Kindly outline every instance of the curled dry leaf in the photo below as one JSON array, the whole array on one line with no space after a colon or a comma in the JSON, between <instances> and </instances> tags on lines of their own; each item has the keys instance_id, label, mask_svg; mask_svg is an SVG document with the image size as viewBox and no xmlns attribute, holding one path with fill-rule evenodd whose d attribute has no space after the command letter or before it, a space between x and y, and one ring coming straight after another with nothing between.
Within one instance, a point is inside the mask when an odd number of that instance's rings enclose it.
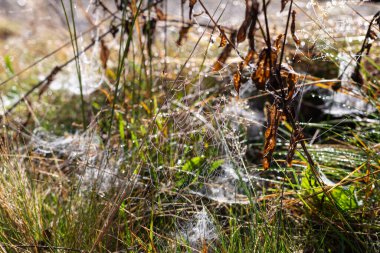
<instances>
[{"instance_id":1,"label":"curled dry leaf","mask_svg":"<svg viewBox=\"0 0 380 253\"><path fill-rule=\"evenodd\" d=\"M219 34L220 39L220 43L219 47L225 47L227 44L227 38L225 34L224 29L220 28L220 36Z\"/></svg>"},{"instance_id":2,"label":"curled dry leaf","mask_svg":"<svg viewBox=\"0 0 380 253\"><path fill-rule=\"evenodd\" d=\"M351 76L351 79L355 82L360 86L362 86L364 83L364 79L360 71L361 69L360 64L357 64L354 71Z\"/></svg>"},{"instance_id":3,"label":"curled dry leaf","mask_svg":"<svg viewBox=\"0 0 380 253\"><path fill-rule=\"evenodd\" d=\"M246 5L245 14L245 18L238 30L237 37L237 43L239 43L243 42L246 38L246 34L248 29L250 25L252 20L251 21L252 16L251 13L252 9L251 8L252 2L251 0L247 0L245 1Z\"/></svg>"},{"instance_id":4,"label":"curled dry leaf","mask_svg":"<svg viewBox=\"0 0 380 253\"><path fill-rule=\"evenodd\" d=\"M288 72L287 82L287 86L288 90L286 100L289 101L292 99L295 92L296 82L297 84L298 79L298 75L293 72Z\"/></svg>"},{"instance_id":5,"label":"curled dry leaf","mask_svg":"<svg viewBox=\"0 0 380 253\"><path fill-rule=\"evenodd\" d=\"M247 29L248 29L250 23L249 20L244 20L238 31L237 38L237 43L239 43L243 42L246 38Z\"/></svg>"},{"instance_id":6,"label":"curled dry leaf","mask_svg":"<svg viewBox=\"0 0 380 253\"><path fill-rule=\"evenodd\" d=\"M152 52L152 46L154 41L156 25L157 21L155 18L153 18L144 23L143 30L143 34L146 35L146 39L148 51L150 56L151 56Z\"/></svg>"},{"instance_id":7,"label":"curled dry leaf","mask_svg":"<svg viewBox=\"0 0 380 253\"><path fill-rule=\"evenodd\" d=\"M274 45L278 53L280 51L281 47L281 41L284 35L283 34L279 34L274 42Z\"/></svg>"},{"instance_id":8,"label":"curled dry leaf","mask_svg":"<svg viewBox=\"0 0 380 253\"><path fill-rule=\"evenodd\" d=\"M236 92L237 92L239 98L240 86L241 88L241 75L240 68L239 66L236 72L233 77L234 87Z\"/></svg>"},{"instance_id":9,"label":"curled dry leaf","mask_svg":"<svg viewBox=\"0 0 380 253\"><path fill-rule=\"evenodd\" d=\"M319 53L320 55L320 51L318 51L317 41L316 41L310 46L308 46L308 48L306 52L305 51L305 56L311 59L313 59L318 56Z\"/></svg>"},{"instance_id":10,"label":"curled dry leaf","mask_svg":"<svg viewBox=\"0 0 380 253\"><path fill-rule=\"evenodd\" d=\"M283 83L286 84L287 91L286 100L289 101L292 99L295 92L295 88L299 78L299 76L293 69L290 65L286 64L282 64L281 67L281 72L280 70L281 78Z\"/></svg>"},{"instance_id":11,"label":"curled dry leaf","mask_svg":"<svg viewBox=\"0 0 380 253\"><path fill-rule=\"evenodd\" d=\"M289 167L290 166L292 165L292 162L295 152L298 142L304 139L305 138L302 132L302 130L297 128L298 129L294 129L294 130L292 133L289 146L286 160Z\"/></svg>"},{"instance_id":12,"label":"curled dry leaf","mask_svg":"<svg viewBox=\"0 0 380 253\"><path fill-rule=\"evenodd\" d=\"M235 45L227 44L219 56L217 60L213 65L212 67L212 71L218 71L222 69L234 46ZM233 31L230 36L230 41L233 43L235 41L236 37L236 31Z\"/></svg>"},{"instance_id":13,"label":"curled dry leaf","mask_svg":"<svg viewBox=\"0 0 380 253\"><path fill-rule=\"evenodd\" d=\"M281 43L280 43L283 36L283 34L279 34L273 44L275 46L271 46L270 51L268 48L264 48L261 52L259 56L259 58L255 71L252 73L251 78L255 85L258 90L265 90L265 85L266 83L269 79L271 75L271 68L275 67L277 60L278 56L278 52L280 52L281 47Z\"/></svg>"},{"instance_id":14,"label":"curled dry leaf","mask_svg":"<svg viewBox=\"0 0 380 253\"><path fill-rule=\"evenodd\" d=\"M243 63L243 67L247 66L250 62L251 63L256 54L256 52L255 51L251 49L250 51L249 49L249 51L244 59Z\"/></svg>"},{"instance_id":15,"label":"curled dry leaf","mask_svg":"<svg viewBox=\"0 0 380 253\"><path fill-rule=\"evenodd\" d=\"M29 98L26 98L25 100L25 104L27 104L28 108L28 112L27 116L25 120L21 125L25 128L29 123L32 116L33 105ZM41 97L41 94L38 96Z\"/></svg>"},{"instance_id":16,"label":"curled dry leaf","mask_svg":"<svg viewBox=\"0 0 380 253\"><path fill-rule=\"evenodd\" d=\"M254 50L255 46L254 45L254 39L255 29L258 17L259 11L259 5L257 1L258 0L246 0L246 5L245 18L238 30L237 37L237 43L241 43L242 42L246 39L247 35L247 30L248 32L248 39L249 37L250 48Z\"/></svg>"},{"instance_id":17,"label":"curled dry leaf","mask_svg":"<svg viewBox=\"0 0 380 253\"><path fill-rule=\"evenodd\" d=\"M159 21L163 21L167 19L167 18L163 11L156 5L155 8L157 18Z\"/></svg>"},{"instance_id":18,"label":"curled dry leaf","mask_svg":"<svg viewBox=\"0 0 380 253\"><path fill-rule=\"evenodd\" d=\"M104 41L105 40L101 40L100 47L100 59L102 64L102 68L105 69L107 68L107 62L109 58L110 52L110 51L106 45Z\"/></svg>"},{"instance_id":19,"label":"curled dry leaf","mask_svg":"<svg viewBox=\"0 0 380 253\"><path fill-rule=\"evenodd\" d=\"M239 96L241 84L241 75L242 71L252 60L255 54L256 53L252 50L250 50L244 59L244 61L241 61L238 65L237 71L235 73L233 77L234 87L237 93L238 93L238 98Z\"/></svg>"},{"instance_id":20,"label":"curled dry leaf","mask_svg":"<svg viewBox=\"0 0 380 253\"><path fill-rule=\"evenodd\" d=\"M367 56L368 55L372 45L373 39L373 37L377 37L376 33L372 30L372 27L374 23L378 24L380 30L380 11L378 11L374 16L372 19L368 28L367 33L363 42L362 46L360 50L357 54L357 58L356 65L355 69L351 76L351 79L356 82L361 87L364 83L364 79L360 71L361 69L361 62L364 51L366 51Z\"/></svg>"},{"instance_id":21,"label":"curled dry leaf","mask_svg":"<svg viewBox=\"0 0 380 253\"><path fill-rule=\"evenodd\" d=\"M277 60L277 49L273 47L270 48L272 49L265 48L261 51L257 65L255 71L252 73L251 78L255 85L258 90L265 90L265 85L270 76L271 69L270 68L274 66Z\"/></svg>"},{"instance_id":22,"label":"curled dry leaf","mask_svg":"<svg viewBox=\"0 0 380 253\"><path fill-rule=\"evenodd\" d=\"M267 118L267 128L265 132L265 136L263 160L263 167L265 170L269 169L272 158L276 145L277 133L278 127L280 120L281 113L278 109L275 102L272 105L267 107L268 111Z\"/></svg>"},{"instance_id":23,"label":"curled dry leaf","mask_svg":"<svg viewBox=\"0 0 380 253\"><path fill-rule=\"evenodd\" d=\"M184 23L184 12L183 9L184 11L184 6L186 2L186 0L181 0L181 18L183 25Z\"/></svg>"},{"instance_id":24,"label":"curled dry leaf","mask_svg":"<svg viewBox=\"0 0 380 253\"><path fill-rule=\"evenodd\" d=\"M290 0L281 0L281 12L285 9L286 5Z\"/></svg>"},{"instance_id":25,"label":"curled dry leaf","mask_svg":"<svg viewBox=\"0 0 380 253\"><path fill-rule=\"evenodd\" d=\"M295 32L296 28L295 24L296 16L296 12L294 9L292 12L291 32L291 34L294 41L299 47L300 43L300 40L296 34Z\"/></svg>"},{"instance_id":26,"label":"curled dry leaf","mask_svg":"<svg viewBox=\"0 0 380 253\"><path fill-rule=\"evenodd\" d=\"M177 41L176 40L176 44L179 46L182 45L182 40L186 38L189 31L191 27L191 25L185 25L183 26L182 26L180 31L179 32L179 37Z\"/></svg>"},{"instance_id":27,"label":"curled dry leaf","mask_svg":"<svg viewBox=\"0 0 380 253\"><path fill-rule=\"evenodd\" d=\"M251 9L252 9L251 14L251 24L249 28L248 35L249 45L251 50L255 50L255 40L256 24L258 19L259 11L259 5L257 1L253 1Z\"/></svg>"},{"instance_id":28,"label":"curled dry leaf","mask_svg":"<svg viewBox=\"0 0 380 253\"><path fill-rule=\"evenodd\" d=\"M377 35L375 31L371 30L369 33L369 37L373 40L376 40L377 39Z\"/></svg>"},{"instance_id":29,"label":"curled dry leaf","mask_svg":"<svg viewBox=\"0 0 380 253\"><path fill-rule=\"evenodd\" d=\"M193 9L195 4L196 4L197 0L189 0L189 18L191 21Z\"/></svg>"}]
</instances>

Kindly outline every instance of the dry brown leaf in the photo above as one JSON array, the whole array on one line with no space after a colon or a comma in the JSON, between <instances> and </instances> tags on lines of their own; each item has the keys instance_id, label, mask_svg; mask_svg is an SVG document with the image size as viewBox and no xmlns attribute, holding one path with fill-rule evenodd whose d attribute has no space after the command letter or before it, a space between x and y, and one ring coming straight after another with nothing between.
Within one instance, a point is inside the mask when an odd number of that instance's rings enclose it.
<instances>
[{"instance_id":1,"label":"dry brown leaf","mask_svg":"<svg viewBox=\"0 0 380 253\"><path fill-rule=\"evenodd\" d=\"M155 6L155 10L156 12L157 18L159 21L163 21L167 19L166 13L165 15L164 13L159 7Z\"/></svg>"},{"instance_id":2,"label":"dry brown leaf","mask_svg":"<svg viewBox=\"0 0 380 253\"><path fill-rule=\"evenodd\" d=\"M234 87L236 92L237 92L239 98L239 94L241 85L241 73L239 67L238 69L234 75L233 77Z\"/></svg>"},{"instance_id":3,"label":"dry brown leaf","mask_svg":"<svg viewBox=\"0 0 380 253\"><path fill-rule=\"evenodd\" d=\"M299 76L293 69L290 65L286 64L282 64L281 66L281 70L280 72L282 80L283 83L286 84L287 89L287 93L286 100L289 101L292 99L295 92L295 88L299 78Z\"/></svg>"},{"instance_id":4,"label":"dry brown leaf","mask_svg":"<svg viewBox=\"0 0 380 253\"><path fill-rule=\"evenodd\" d=\"M278 35L270 49L266 48L263 49L260 54L259 57L258 63L256 64L256 68L254 72L252 73L251 78L258 90L265 90L265 86L271 75L271 67L274 68L277 62L278 54L280 52L281 48L281 39L283 38L283 34L279 34L281 35Z\"/></svg>"},{"instance_id":5,"label":"dry brown leaf","mask_svg":"<svg viewBox=\"0 0 380 253\"><path fill-rule=\"evenodd\" d=\"M251 49L248 53L244 59L243 63L243 67L247 66L248 64L252 62L253 59L256 54L256 52L255 51Z\"/></svg>"},{"instance_id":6,"label":"dry brown leaf","mask_svg":"<svg viewBox=\"0 0 380 253\"><path fill-rule=\"evenodd\" d=\"M225 47L227 44L227 38L225 34L224 29L220 28L220 36L219 34L220 39L220 43L219 47Z\"/></svg>"},{"instance_id":7,"label":"dry brown leaf","mask_svg":"<svg viewBox=\"0 0 380 253\"><path fill-rule=\"evenodd\" d=\"M251 78L255 85L258 90L265 90L265 85L270 76L271 69L269 68L274 66L277 60L277 49L273 47L270 48L272 49L265 48L261 51L257 65L257 66L254 72L252 73Z\"/></svg>"},{"instance_id":8,"label":"dry brown leaf","mask_svg":"<svg viewBox=\"0 0 380 253\"><path fill-rule=\"evenodd\" d=\"M238 30L237 37L237 43L239 43L243 42L246 38L247 31L250 25L252 20L251 21L252 16L251 13L252 9L251 7L252 5L252 1L250 0L246 0L245 18Z\"/></svg>"},{"instance_id":9,"label":"dry brown leaf","mask_svg":"<svg viewBox=\"0 0 380 253\"><path fill-rule=\"evenodd\" d=\"M294 129L294 130L292 133L288 150L287 159L286 159L288 166L292 166L292 162L295 152L298 142L304 139L305 138L303 134L301 129Z\"/></svg>"},{"instance_id":10,"label":"dry brown leaf","mask_svg":"<svg viewBox=\"0 0 380 253\"><path fill-rule=\"evenodd\" d=\"M361 66L358 64L357 64L354 71L351 76L351 79L355 82L360 86L362 86L364 84L364 80L363 76L360 71L361 70Z\"/></svg>"},{"instance_id":11,"label":"dry brown leaf","mask_svg":"<svg viewBox=\"0 0 380 253\"><path fill-rule=\"evenodd\" d=\"M267 120L267 128L265 132L265 138L263 156L263 167L265 170L269 169L275 147L276 147L277 131L280 120L281 113L278 109L275 102L272 105L267 107L268 111Z\"/></svg>"},{"instance_id":12,"label":"dry brown leaf","mask_svg":"<svg viewBox=\"0 0 380 253\"><path fill-rule=\"evenodd\" d=\"M246 38L247 29L248 29L250 22L250 20L244 20L238 31L237 38L237 43L239 43L243 42Z\"/></svg>"},{"instance_id":13,"label":"dry brown leaf","mask_svg":"<svg viewBox=\"0 0 380 253\"><path fill-rule=\"evenodd\" d=\"M376 40L377 39L377 35L375 31L371 30L370 29L369 36L372 40Z\"/></svg>"},{"instance_id":14,"label":"dry brown leaf","mask_svg":"<svg viewBox=\"0 0 380 253\"><path fill-rule=\"evenodd\" d=\"M155 35L156 24L157 22L156 18L151 18L151 19L145 22L143 26L143 33L146 37L147 48L150 56L152 55L152 46L154 41Z\"/></svg>"},{"instance_id":15,"label":"dry brown leaf","mask_svg":"<svg viewBox=\"0 0 380 253\"><path fill-rule=\"evenodd\" d=\"M234 48L234 45L228 44L227 44L219 56L217 60L213 65L211 69L213 70L211 71L218 71L222 69L233 48ZM233 43L235 41L236 37L236 31L233 31L230 36L230 41Z\"/></svg>"},{"instance_id":16,"label":"dry brown leaf","mask_svg":"<svg viewBox=\"0 0 380 253\"><path fill-rule=\"evenodd\" d=\"M281 0L281 11L279 12L281 12L285 9L286 5L290 0Z\"/></svg>"},{"instance_id":17,"label":"dry brown leaf","mask_svg":"<svg viewBox=\"0 0 380 253\"><path fill-rule=\"evenodd\" d=\"M294 41L299 47L300 43L300 40L296 34L295 32L296 28L295 24L296 16L296 12L294 9L292 12L291 32L291 34Z\"/></svg>"},{"instance_id":18,"label":"dry brown leaf","mask_svg":"<svg viewBox=\"0 0 380 253\"><path fill-rule=\"evenodd\" d=\"M257 1L254 1L251 7L251 24L249 28L248 35L249 45L251 50L255 50L255 40L256 24L258 19L259 11L259 5Z\"/></svg>"},{"instance_id":19,"label":"dry brown leaf","mask_svg":"<svg viewBox=\"0 0 380 253\"><path fill-rule=\"evenodd\" d=\"M284 35L283 34L279 34L274 42L274 45L278 53L280 51L281 47L281 41Z\"/></svg>"},{"instance_id":20,"label":"dry brown leaf","mask_svg":"<svg viewBox=\"0 0 380 253\"><path fill-rule=\"evenodd\" d=\"M361 62L364 51L365 50L366 51L366 55L368 55L370 50L372 46L373 39L372 39L375 35L377 39L377 35L373 34L372 26L374 23L378 24L380 30L380 11L378 11L374 16L371 21L367 31L367 33L364 40L361 48L357 54L357 59L355 69L351 76L351 79L356 82L361 87L364 83L364 79L361 73Z\"/></svg>"},{"instance_id":21,"label":"dry brown leaf","mask_svg":"<svg viewBox=\"0 0 380 253\"><path fill-rule=\"evenodd\" d=\"M179 32L179 37L177 41L176 40L176 44L179 46L183 44L182 43L183 39L187 38L187 35L192 25L185 25L183 26L182 26L180 31Z\"/></svg>"},{"instance_id":22,"label":"dry brown leaf","mask_svg":"<svg viewBox=\"0 0 380 253\"><path fill-rule=\"evenodd\" d=\"M288 90L286 100L289 101L292 99L295 92L296 82L297 84L298 79L298 75L294 73L290 72L288 74L287 80L287 84Z\"/></svg>"},{"instance_id":23,"label":"dry brown leaf","mask_svg":"<svg viewBox=\"0 0 380 253\"><path fill-rule=\"evenodd\" d=\"M194 5L196 4L197 0L189 0L189 17L190 21L192 18L192 14Z\"/></svg>"},{"instance_id":24,"label":"dry brown leaf","mask_svg":"<svg viewBox=\"0 0 380 253\"><path fill-rule=\"evenodd\" d=\"M109 58L110 52L110 51L106 45L104 41L105 40L101 40L100 47L101 45L100 50L100 59L102 64L102 68L105 69L107 68L107 62Z\"/></svg>"},{"instance_id":25,"label":"dry brown leaf","mask_svg":"<svg viewBox=\"0 0 380 253\"><path fill-rule=\"evenodd\" d=\"M250 50L247 54L243 61L240 62L237 66L237 70L234 75L233 77L234 87L237 93L238 93L238 98L239 96L241 84L241 74L244 68L251 62L253 58L256 53L252 50Z\"/></svg>"}]
</instances>

